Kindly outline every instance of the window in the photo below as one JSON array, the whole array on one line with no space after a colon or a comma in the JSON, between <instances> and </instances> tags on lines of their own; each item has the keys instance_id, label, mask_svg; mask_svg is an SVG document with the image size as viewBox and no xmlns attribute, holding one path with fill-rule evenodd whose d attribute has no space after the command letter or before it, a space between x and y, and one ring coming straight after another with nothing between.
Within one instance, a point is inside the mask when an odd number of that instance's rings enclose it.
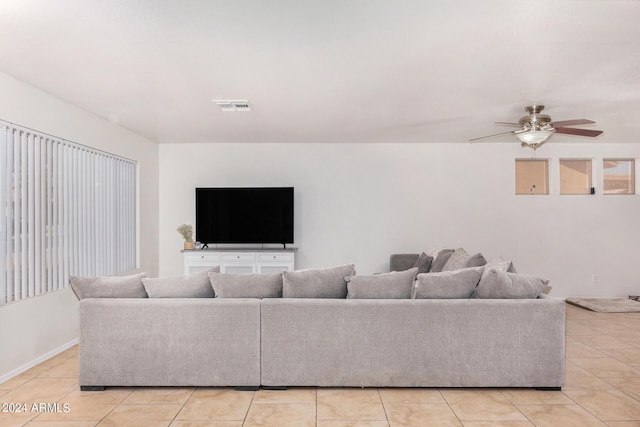
<instances>
[{"instance_id":1,"label":"window","mask_svg":"<svg viewBox=\"0 0 640 427\"><path fill-rule=\"evenodd\" d=\"M590 159L560 159L560 195L570 195L591 194L592 180L592 163Z\"/></svg>"},{"instance_id":2,"label":"window","mask_svg":"<svg viewBox=\"0 0 640 427\"><path fill-rule=\"evenodd\" d=\"M635 161L632 159L603 159L603 186L605 195L626 194L635 194L635 173Z\"/></svg>"},{"instance_id":3,"label":"window","mask_svg":"<svg viewBox=\"0 0 640 427\"><path fill-rule=\"evenodd\" d=\"M548 194L548 160L544 159L516 159L515 164L516 195L544 195Z\"/></svg>"},{"instance_id":4,"label":"window","mask_svg":"<svg viewBox=\"0 0 640 427\"><path fill-rule=\"evenodd\" d=\"M0 121L0 264L0 305L66 287L70 275L108 275L133 269L136 263L136 214L137 163L129 160L5 122Z\"/></svg>"}]
</instances>

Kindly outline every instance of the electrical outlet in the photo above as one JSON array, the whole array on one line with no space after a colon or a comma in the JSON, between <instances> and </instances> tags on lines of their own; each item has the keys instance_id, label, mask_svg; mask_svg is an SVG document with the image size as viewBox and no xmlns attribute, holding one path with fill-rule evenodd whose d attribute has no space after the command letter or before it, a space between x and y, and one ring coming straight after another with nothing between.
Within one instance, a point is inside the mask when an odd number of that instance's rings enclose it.
<instances>
[{"instance_id":1,"label":"electrical outlet","mask_svg":"<svg viewBox=\"0 0 640 427\"><path fill-rule=\"evenodd\" d=\"M595 282L597 281L597 277L594 273L592 276L592 282L596 283Z\"/></svg>"}]
</instances>

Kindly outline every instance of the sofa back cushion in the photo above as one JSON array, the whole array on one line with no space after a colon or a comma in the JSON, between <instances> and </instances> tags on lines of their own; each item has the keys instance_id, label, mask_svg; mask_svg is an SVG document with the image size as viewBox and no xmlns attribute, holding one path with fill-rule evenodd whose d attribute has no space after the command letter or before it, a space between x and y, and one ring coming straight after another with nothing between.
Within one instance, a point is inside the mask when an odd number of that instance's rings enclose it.
<instances>
[{"instance_id":1,"label":"sofa back cushion","mask_svg":"<svg viewBox=\"0 0 640 427\"><path fill-rule=\"evenodd\" d=\"M415 293L415 299L455 299L470 298L479 282L482 273L483 267L472 267L456 270L436 273L418 274Z\"/></svg>"},{"instance_id":2,"label":"sofa back cushion","mask_svg":"<svg viewBox=\"0 0 640 427\"><path fill-rule=\"evenodd\" d=\"M419 254L391 254L390 257L390 271L404 271L415 266L419 259Z\"/></svg>"},{"instance_id":3,"label":"sofa back cushion","mask_svg":"<svg viewBox=\"0 0 640 427\"><path fill-rule=\"evenodd\" d=\"M215 266L209 269L181 276L158 278L143 278L142 282L149 298L213 298L215 295L208 274L210 272L220 272L220 266Z\"/></svg>"},{"instance_id":4,"label":"sofa back cushion","mask_svg":"<svg viewBox=\"0 0 640 427\"><path fill-rule=\"evenodd\" d=\"M413 285L418 269L415 267L404 271L362 276L355 275L348 278L347 286L348 290L347 298L352 299L410 299L412 294Z\"/></svg>"},{"instance_id":5,"label":"sofa back cushion","mask_svg":"<svg viewBox=\"0 0 640 427\"><path fill-rule=\"evenodd\" d=\"M283 297L288 298L346 298L347 294L347 283L345 277L355 275L355 267L352 263L329 268L292 271L285 271L282 273L283 283Z\"/></svg>"},{"instance_id":6,"label":"sofa back cushion","mask_svg":"<svg viewBox=\"0 0 640 427\"><path fill-rule=\"evenodd\" d=\"M146 273L139 273L139 274L127 276L104 276L92 277L70 276L70 285L78 300L86 298L147 298L147 294L142 283L142 278L146 278Z\"/></svg>"},{"instance_id":7,"label":"sofa back cushion","mask_svg":"<svg viewBox=\"0 0 640 427\"><path fill-rule=\"evenodd\" d=\"M538 298L548 284L549 280L530 275L506 272L491 268L484 272L476 290L476 298L495 299L532 298Z\"/></svg>"},{"instance_id":8,"label":"sofa back cushion","mask_svg":"<svg viewBox=\"0 0 640 427\"><path fill-rule=\"evenodd\" d=\"M277 272L268 274L224 274L213 272L209 272L209 278L216 298L278 298L282 297L283 284L281 272Z\"/></svg>"}]
</instances>

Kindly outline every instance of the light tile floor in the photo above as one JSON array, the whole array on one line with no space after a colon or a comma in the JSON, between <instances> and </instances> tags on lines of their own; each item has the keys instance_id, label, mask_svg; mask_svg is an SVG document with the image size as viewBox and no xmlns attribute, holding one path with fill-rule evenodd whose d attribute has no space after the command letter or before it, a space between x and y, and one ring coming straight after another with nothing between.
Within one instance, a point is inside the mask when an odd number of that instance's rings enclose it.
<instances>
[{"instance_id":1,"label":"light tile floor","mask_svg":"<svg viewBox=\"0 0 640 427\"><path fill-rule=\"evenodd\" d=\"M640 427L640 313L609 314L591 312L567 304L567 326L566 385L561 392L526 389L396 389L294 388L284 391L239 392L229 388L111 388L101 392L80 392L78 388L78 371L77 348L73 348L0 385L0 403L29 403L28 411L20 413L0 413L0 426L75 427L96 426L265 427L341 427L452 426L476 427L579 426ZM31 403L51 403L68 404L70 410L66 413L29 411Z\"/></svg>"}]
</instances>

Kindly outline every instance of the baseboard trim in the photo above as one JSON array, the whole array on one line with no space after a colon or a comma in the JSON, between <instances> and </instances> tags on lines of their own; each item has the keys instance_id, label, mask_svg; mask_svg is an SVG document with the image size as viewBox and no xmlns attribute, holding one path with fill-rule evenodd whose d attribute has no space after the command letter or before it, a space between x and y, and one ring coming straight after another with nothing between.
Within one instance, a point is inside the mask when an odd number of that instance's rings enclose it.
<instances>
[{"instance_id":1,"label":"baseboard trim","mask_svg":"<svg viewBox=\"0 0 640 427\"><path fill-rule=\"evenodd\" d=\"M5 374L0 376L0 384L5 382L18 375L47 360L78 344L79 340L80 339L76 338L56 348L33 360Z\"/></svg>"}]
</instances>

